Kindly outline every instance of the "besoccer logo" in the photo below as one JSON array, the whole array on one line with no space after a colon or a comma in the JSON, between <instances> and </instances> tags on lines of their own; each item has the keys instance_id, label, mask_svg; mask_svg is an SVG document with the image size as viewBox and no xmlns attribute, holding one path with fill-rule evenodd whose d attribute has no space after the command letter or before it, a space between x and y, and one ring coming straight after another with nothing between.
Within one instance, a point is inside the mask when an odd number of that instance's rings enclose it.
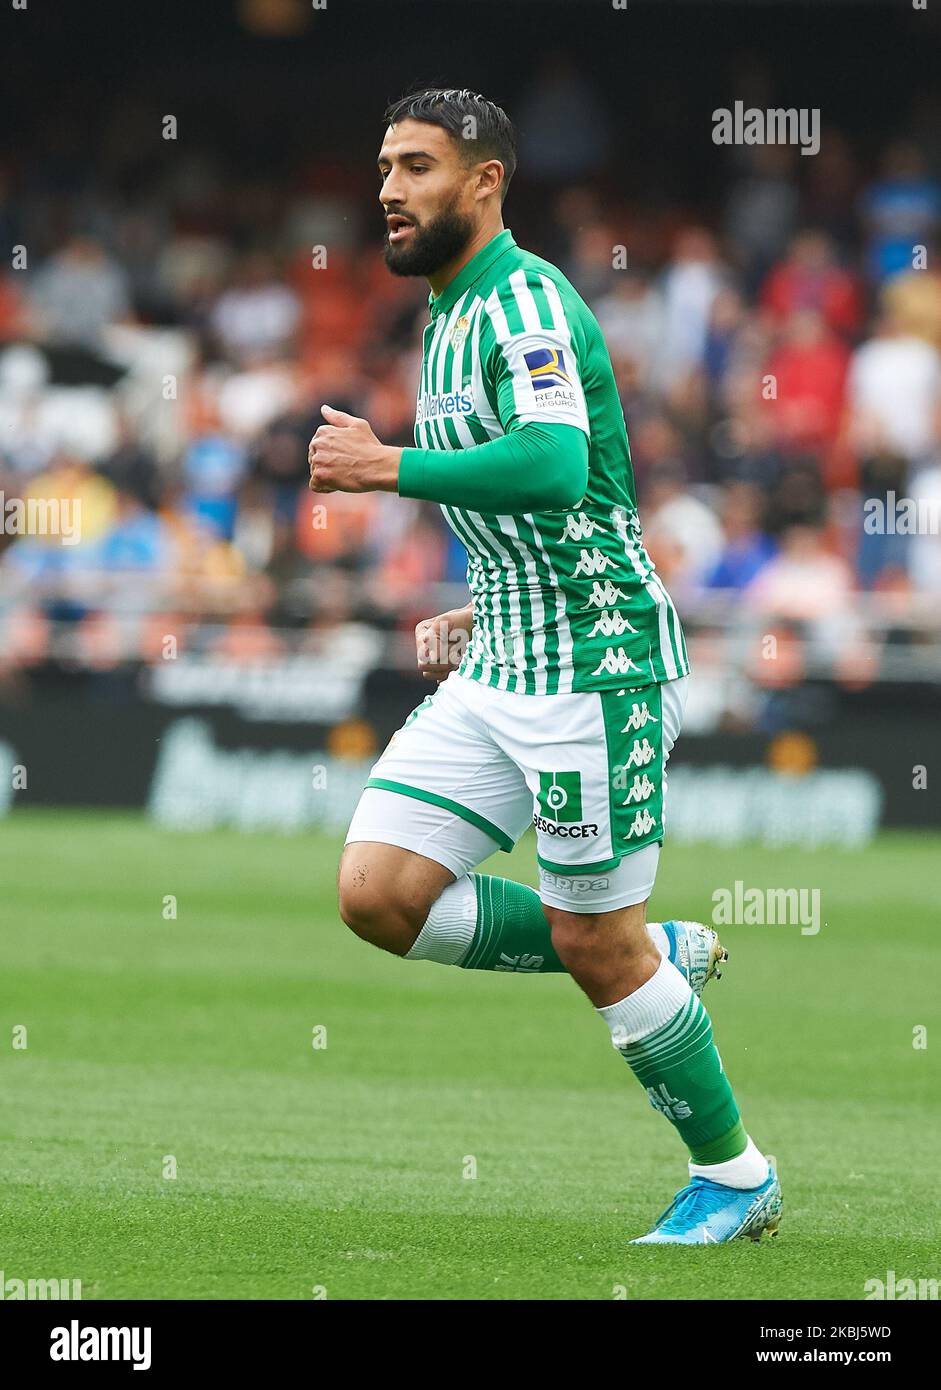
<instances>
[{"instance_id":1,"label":"besoccer logo","mask_svg":"<svg viewBox=\"0 0 941 1390\"><path fill-rule=\"evenodd\" d=\"M577 771L571 772L539 772L538 804L544 817L557 822L579 822L582 816L581 774Z\"/></svg>"}]
</instances>

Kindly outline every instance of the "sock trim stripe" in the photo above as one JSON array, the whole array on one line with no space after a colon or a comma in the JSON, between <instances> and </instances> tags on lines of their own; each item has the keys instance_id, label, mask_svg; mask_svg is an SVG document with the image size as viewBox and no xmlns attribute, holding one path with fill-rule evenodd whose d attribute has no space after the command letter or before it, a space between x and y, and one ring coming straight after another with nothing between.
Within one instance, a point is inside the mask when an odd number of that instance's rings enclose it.
<instances>
[{"instance_id":1,"label":"sock trim stripe","mask_svg":"<svg viewBox=\"0 0 941 1390\"><path fill-rule=\"evenodd\" d=\"M710 1021L701 1004L698 1009L684 1006L682 1017L678 1016L662 1027L628 1045L647 1053L670 1047L677 1042L708 1025Z\"/></svg>"},{"instance_id":2,"label":"sock trim stripe","mask_svg":"<svg viewBox=\"0 0 941 1390\"><path fill-rule=\"evenodd\" d=\"M627 1052L638 1048L638 1055L648 1054L651 1049L666 1045L683 1034L699 1020L695 1017L697 1004L705 1016L705 1011L695 996L691 994L689 1001L681 1006L673 1018L641 1038L626 1044L621 1050Z\"/></svg>"}]
</instances>

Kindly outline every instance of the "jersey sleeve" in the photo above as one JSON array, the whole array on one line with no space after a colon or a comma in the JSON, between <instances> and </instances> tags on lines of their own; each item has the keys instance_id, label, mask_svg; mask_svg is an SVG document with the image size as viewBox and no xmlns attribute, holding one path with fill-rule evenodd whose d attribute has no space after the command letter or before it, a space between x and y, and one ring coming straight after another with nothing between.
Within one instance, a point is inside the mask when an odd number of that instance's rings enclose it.
<instances>
[{"instance_id":1,"label":"jersey sleeve","mask_svg":"<svg viewBox=\"0 0 941 1390\"><path fill-rule=\"evenodd\" d=\"M548 276L537 271L519 269L492 290L484 305L481 327L481 353L484 376L502 427L507 433L528 422L574 425L591 438L581 374L577 332L568 321L557 285Z\"/></svg>"}]
</instances>

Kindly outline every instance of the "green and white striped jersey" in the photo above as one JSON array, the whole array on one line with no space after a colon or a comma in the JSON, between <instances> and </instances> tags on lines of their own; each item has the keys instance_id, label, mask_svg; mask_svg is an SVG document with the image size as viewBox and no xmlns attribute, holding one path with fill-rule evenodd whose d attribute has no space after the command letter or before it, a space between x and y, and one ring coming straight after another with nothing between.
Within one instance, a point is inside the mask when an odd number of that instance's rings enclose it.
<instances>
[{"instance_id":1,"label":"green and white striped jersey","mask_svg":"<svg viewBox=\"0 0 941 1390\"><path fill-rule=\"evenodd\" d=\"M430 296L431 321L425 330L415 433L418 448L458 451L503 435L530 421L576 425L589 437L589 474L586 495L572 509L515 515L486 514L453 505L441 505L446 521L466 547L474 617L473 633L460 667L461 675L516 693L554 694L658 683L688 674L688 658L679 617L643 545L625 421L607 348L594 315L557 267L517 246L509 229L500 232L467 264L437 298Z\"/></svg>"}]
</instances>

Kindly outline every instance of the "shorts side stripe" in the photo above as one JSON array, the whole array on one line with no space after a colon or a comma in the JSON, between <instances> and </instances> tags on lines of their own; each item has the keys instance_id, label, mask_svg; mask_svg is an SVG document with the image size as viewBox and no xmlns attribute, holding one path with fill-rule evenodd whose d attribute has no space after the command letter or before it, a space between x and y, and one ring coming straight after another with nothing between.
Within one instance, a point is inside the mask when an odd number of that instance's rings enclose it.
<instances>
[{"instance_id":1,"label":"shorts side stripe","mask_svg":"<svg viewBox=\"0 0 941 1390\"><path fill-rule=\"evenodd\" d=\"M442 807L481 830L496 842L500 848L508 852L514 848L514 841L500 828L476 812L450 799L426 790L388 779L371 777L365 782L367 787L382 789L408 796Z\"/></svg>"}]
</instances>

